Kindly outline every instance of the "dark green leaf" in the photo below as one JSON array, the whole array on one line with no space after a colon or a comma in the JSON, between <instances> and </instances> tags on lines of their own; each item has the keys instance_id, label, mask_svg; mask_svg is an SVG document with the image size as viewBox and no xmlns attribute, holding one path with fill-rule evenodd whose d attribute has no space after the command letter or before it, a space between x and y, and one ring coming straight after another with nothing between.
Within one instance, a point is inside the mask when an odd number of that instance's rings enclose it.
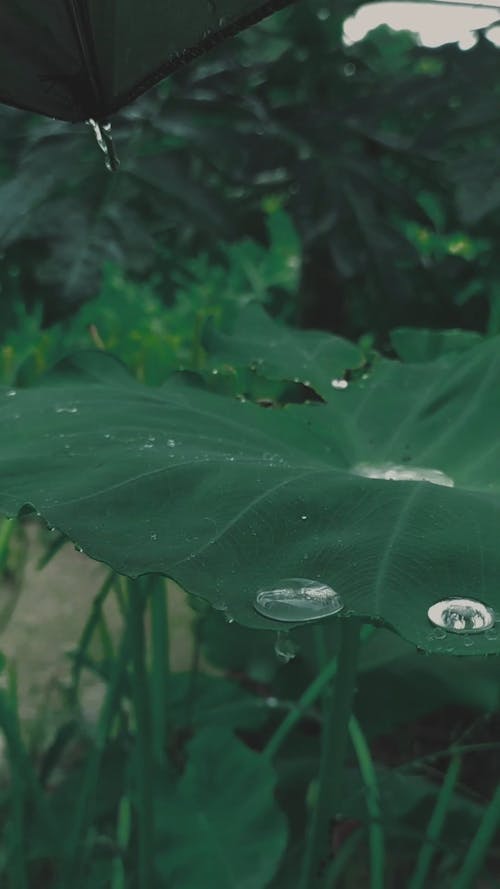
<instances>
[{"instance_id":1,"label":"dark green leaf","mask_svg":"<svg viewBox=\"0 0 500 889\"><path fill-rule=\"evenodd\" d=\"M460 654L494 653L500 650L498 637L434 632L426 612L438 599L470 596L499 611L498 485L500 456L500 402L497 396L500 363L498 339L490 339L460 355L451 354L433 362L409 365L379 360L369 375L339 390L332 387L328 403L268 410L184 384L180 374L156 390L127 379L121 367L101 353L79 358L87 379L80 384L74 370L67 384L62 370L59 381L1 397L3 479L0 508L12 516L27 503L93 557L132 577L155 571L172 577L191 593L204 597L245 625L278 630L283 624L257 614L253 607L257 590L274 588L287 578L300 577L328 584L343 598L346 613L381 621L426 650Z\"/></svg>"},{"instance_id":2,"label":"dark green leaf","mask_svg":"<svg viewBox=\"0 0 500 889\"><path fill-rule=\"evenodd\" d=\"M226 732L215 729L207 729L199 733L189 746L188 765L176 789L169 788L158 800L157 823L159 838L157 869L163 882L189 889L265 889L274 874L285 847L287 834L285 820L274 801L275 778L272 767L268 761Z\"/></svg>"}]
</instances>

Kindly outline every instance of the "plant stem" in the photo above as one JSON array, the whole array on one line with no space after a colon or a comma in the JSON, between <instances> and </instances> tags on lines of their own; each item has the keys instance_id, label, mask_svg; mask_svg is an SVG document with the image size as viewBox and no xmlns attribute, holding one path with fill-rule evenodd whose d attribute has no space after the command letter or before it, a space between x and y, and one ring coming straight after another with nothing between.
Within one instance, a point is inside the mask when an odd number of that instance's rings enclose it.
<instances>
[{"instance_id":1,"label":"plant stem","mask_svg":"<svg viewBox=\"0 0 500 889\"><path fill-rule=\"evenodd\" d=\"M95 795L98 782L101 760L120 697L121 688L130 652L130 621L126 626L118 655L113 667L106 695L99 717L94 745L89 756L79 798L76 804L73 827L64 858L60 877L57 885L59 889L66 889L70 885L75 889L80 885L83 879L83 865L86 853L86 838L89 821L91 816L92 802Z\"/></svg>"},{"instance_id":2,"label":"plant stem","mask_svg":"<svg viewBox=\"0 0 500 889\"><path fill-rule=\"evenodd\" d=\"M10 541L16 527L16 521L6 518L0 521L0 573L4 571L8 561Z\"/></svg>"},{"instance_id":3,"label":"plant stem","mask_svg":"<svg viewBox=\"0 0 500 889\"><path fill-rule=\"evenodd\" d=\"M104 603L115 580L115 576L114 572L110 572L106 577L102 585L93 601L91 612L82 632L72 667L73 688L71 693L76 697L78 689L81 671L87 655L87 651L95 631L100 622Z\"/></svg>"},{"instance_id":4,"label":"plant stem","mask_svg":"<svg viewBox=\"0 0 500 889\"><path fill-rule=\"evenodd\" d=\"M375 769L370 750L356 716L352 715L349 722L349 732L365 787L367 809L370 817L369 834L370 858L370 889L384 889L384 876L385 860L384 837L379 793Z\"/></svg>"},{"instance_id":5,"label":"plant stem","mask_svg":"<svg viewBox=\"0 0 500 889\"><path fill-rule=\"evenodd\" d=\"M25 782L23 778L21 737L18 712L17 677L14 668L9 673L9 693L12 730L12 739L10 749L12 821L10 825L11 841L11 868L12 884L15 889L28 889L28 878L26 866L26 834L25 813L26 801Z\"/></svg>"},{"instance_id":6,"label":"plant stem","mask_svg":"<svg viewBox=\"0 0 500 889\"><path fill-rule=\"evenodd\" d=\"M316 701L320 696L325 688L337 672L337 659L332 659L326 665L322 671L308 687L299 699L293 709L289 712L270 739L264 749L263 754L271 760L277 753L289 734L305 713ZM374 632L375 628L366 624L361 631L361 642L365 641Z\"/></svg>"},{"instance_id":7,"label":"plant stem","mask_svg":"<svg viewBox=\"0 0 500 889\"><path fill-rule=\"evenodd\" d=\"M415 869L408 885L408 889L424 889L427 884L427 879L432 860L436 850L447 812L448 812L458 778L462 759L455 755L451 760L437 798L435 806L428 824L425 838L420 850Z\"/></svg>"},{"instance_id":8,"label":"plant stem","mask_svg":"<svg viewBox=\"0 0 500 889\"><path fill-rule=\"evenodd\" d=\"M360 623L352 618L341 622L340 629L340 647L337 659L337 667L333 697L327 695L324 704L325 713L322 733L320 762L317 791L317 798L311 818L303 864L299 889L311 889L317 882L321 865L328 855L330 818L335 815L339 805L343 767L348 741L348 728L355 688L357 661L360 642Z\"/></svg>"},{"instance_id":9,"label":"plant stem","mask_svg":"<svg viewBox=\"0 0 500 889\"><path fill-rule=\"evenodd\" d=\"M328 869L323 884L322 889L335 889L343 875L345 869L361 841L364 832L362 829L358 829L345 840Z\"/></svg>"},{"instance_id":10,"label":"plant stem","mask_svg":"<svg viewBox=\"0 0 500 889\"><path fill-rule=\"evenodd\" d=\"M469 848L459 874L453 879L453 889L471 889L475 884L475 879L480 871L489 848L500 822L500 785L498 785L488 806L485 810L478 829Z\"/></svg>"},{"instance_id":11,"label":"plant stem","mask_svg":"<svg viewBox=\"0 0 500 889\"><path fill-rule=\"evenodd\" d=\"M169 656L168 612L167 597L168 585L163 578L154 576L150 581L150 593L152 648L151 677L151 700L153 743L155 762L161 765L164 761L167 738L166 712L168 688Z\"/></svg>"},{"instance_id":12,"label":"plant stem","mask_svg":"<svg viewBox=\"0 0 500 889\"><path fill-rule=\"evenodd\" d=\"M139 853L138 868L138 889L153 889L154 830L152 757L151 717L149 687L146 663L146 650L144 628L144 613L149 582L140 579L128 582L130 621L131 625L132 673L132 694L136 726L135 770L137 785L138 834Z\"/></svg>"}]
</instances>

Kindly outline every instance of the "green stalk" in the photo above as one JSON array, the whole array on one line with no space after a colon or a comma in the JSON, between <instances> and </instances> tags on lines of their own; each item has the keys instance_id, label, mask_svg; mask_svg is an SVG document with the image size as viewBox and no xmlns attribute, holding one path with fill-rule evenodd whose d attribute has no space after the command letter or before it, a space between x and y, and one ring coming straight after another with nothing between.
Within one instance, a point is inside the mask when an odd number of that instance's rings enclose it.
<instances>
[{"instance_id":1,"label":"green stalk","mask_svg":"<svg viewBox=\"0 0 500 889\"><path fill-rule=\"evenodd\" d=\"M299 889L311 889L316 884L322 862L328 857L329 822L339 809L342 776L348 741L348 728L355 688L357 661L360 642L360 623L352 618L340 623L340 647L337 659L337 667L333 697L327 696L324 703L324 719L322 732L320 762L316 803L313 810L309 827Z\"/></svg>"},{"instance_id":2,"label":"green stalk","mask_svg":"<svg viewBox=\"0 0 500 889\"><path fill-rule=\"evenodd\" d=\"M459 774L462 760L457 756L453 756L451 760L437 798L435 806L428 824L425 838L420 850L415 869L408 885L408 889L426 889L428 875L446 817L448 813Z\"/></svg>"},{"instance_id":3,"label":"green stalk","mask_svg":"<svg viewBox=\"0 0 500 889\"><path fill-rule=\"evenodd\" d=\"M360 843L363 836L363 831L359 828L347 838L336 855L333 861L327 870L322 889L335 889L343 875L346 867Z\"/></svg>"},{"instance_id":4,"label":"green stalk","mask_svg":"<svg viewBox=\"0 0 500 889\"><path fill-rule=\"evenodd\" d=\"M13 534L16 528L16 521L6 518L0 522L0 573L4 571L8 560L10 541Z\"/></svg>"},{"instance_id":5,"label":"green stalk","mask_svg":"<svg viewBox=\"0 0 500 889\"><path fill-rule=\"evenodd\" d=\"M132 694L136 725L135 772L136 776L138 823L138 843L139 847L138 866L138 889L154 889L153 874L154 846L154 828L151 719L149 687L146 663L146 649L144 627L144 611L148 589L147 582L140 580L128 582L132 659L133 668L132 677Z\"/></svg>"},{"instance_id":6,"label":"green stalk","mask_svg":"<svg viewBox=\"0 0 500 889\"><path fill-rule=\"evenodd\" d=\"M89 756L82 784L79 798L76 803L72 832L65 853L57 889L66 889L71 885L73 889L78 889L84 877L84 863L86 855L86 842L88 827L92 813L92 806L97 790L101 761L120 697L121 688L130 654L131 621L126 626L118 656L114 663L105 698L99 717L94 744Z\"/></svg>"},{"instance_id":7,"label":"green stalk","mask_svg":"<svg viewBox=\"0 0 500 889\"><path fill-rule=\"evenodd\" d=\"M82 632L74 660L72 669L73 683L73 695L77 694L81 671L86 658L87 651L95 631L99 625L101 620L103 605L115 580L115 576L114 572L109 572L93 601L91 611Z\"/></svg>"},{"instance_id":8,"label":"green stalk","mask_svg":"<svg viewBox=\"0 0 500 889\"><path fill-rule=\"evenodd\" d=\"M153 744L154 757L157 764L161 765L164 761L167 738L166 709L168 688L169 656L168 617L167 597L168 585L163 578L154 576L150 581L151 633L152 649L151 672L151 701Z\"/></svg>"},{"instance_id":9,"label":"green stalk","mask_svg":"<svg viewBox=\"0 0 500 889\"><path fill-rule=\"evenodd\" d=\"M308 687L297 702L295 707L290 711L278 727L262 752L267 758L271 759L275 756L290 733L306 712L316 701L321 695L327 685L337 673L337 659L332 659ZM374 627L365 624L361 631L361 641L364 642L374 631Z\"/></svg>"},{"instance_id":10,"label":"green stalk","mask_svg":"<svg viewBox=\"0 0 500 889\"><path fill-rule=\"evenodd\" d=\"M10 752L10 773L12 816L12 820L10 824L11 845L10 866L12 885L16 889L28 889L28 878L26 866L27 857L26 852L26 837L25 812L26 802L25 783L23 779L22 758L22 748L20 743L11 743ZM8 690L12 730L12 741L21 741L18 712L17 680L15 672L12 668L8 674L9 684Z\"/></svg>"},{"instance_id":11,"label":"green stalk","mask_svg":"<svg viewBox=\"0 0 500 889\"><path fill-rule=\"evenodd\" d=\"M131 831L131 808L129 796L123 796L119 805L117 824L117 843L118 851L113 860L112 865L111 885L109 889L126 889L127 882L124 861L124 856L127 850L129 844Z\"/></svg>"},{"instance_id":12,"label":"green stalk","mask_svg":"<svg viewBox=\"0 0 500 889\"><path fill-rule=\"evenodd\" d=\"M498 785L492 799L485 810L478 829L469 848L459 874L453 879L453 889L473 889L477 877L482 867L483 863L500 822L500 785Z\"/></svg>"},{"instance_id":13,"label":"green stalk","mask_svg":"<svg viewBox=\"0 0 500 889\"><path fill-rule=\"evenodd\" d=\"M352 714L349 723L349 732L351 740L357 759L362 778L365 786L367 810L370 817L369 832L370 860L370 889L384 889L385 852L383 827L377 778L370 750L358 721Z\"/></svg>"}]
</instances>

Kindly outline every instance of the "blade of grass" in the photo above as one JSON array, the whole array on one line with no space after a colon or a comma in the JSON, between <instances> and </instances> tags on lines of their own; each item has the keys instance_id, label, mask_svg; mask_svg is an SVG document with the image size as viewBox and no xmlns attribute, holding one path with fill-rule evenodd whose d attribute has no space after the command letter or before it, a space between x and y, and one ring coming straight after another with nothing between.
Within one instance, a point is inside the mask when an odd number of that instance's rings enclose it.
<instances>
[{"instance_id":1,"label":"blade of grass","mask_svg":"<svg viewBox=\"0 0 500 889\"><path fill-rule=\"evenodd\" d=\"M156 762L161 765L164 759L167 738L166 711L168 686L169 658L168 614L167 601L168 584L162 577L152 577L150 581L150 595L152 647L151 672L151 699L153 747Z\"/></svg>"},{"instance_id":2,"label":"blade of grass","mask_svg":"<svg viewBox=\"0 0 500 889\"><path fill-rule=\"evenodd\" d=\"M65 545L69 541L65 534L59 534L46 548L44 552L37 562L37 570L41 570L49 564L50 562Z\"/></svg>"},{"instance_id":3,"label":"blade of grass","mask_svg":"<svg viewBox=\"0 0 500 889\"><path fill-rule=\"evenodd\" d=\"M115 581L115 576L114 572L110 572L107 576L98 592L94 598L90 614L86 622L79 641L73 663L72 671L73 687L73 695L77 694L80 679L81 671L86 661L87 652L93 636L100 622L103 606L110 591Z\"/></svg>"},{"instance_id":4,"label":"blade of grass","mask_svg":"<svg viewBox=\"0 0 500 889\"><path fill-rule=\"evenodd\" d=\"M6 567L9 554L9 548L11 539L16 527L16 522L12 519L5 518L0 523L0 574L4 571Z\"/></svg>"},{"instance_id":5,"label":"blade of grass","mask_svg":"<svg viewBox=\"0 0 500 889\"><path fill-rule=\"evenodd\" d=\"M89 755L82 783L79 797L76 803L71 834L66 847L63 851L63 860L56 889L66 889L70 885L75 889L81 886L84 875L84 863L86 855L86 837L92 813L92 805L97 789L101 762L110 730L119 707L122 686L130 656L131 642L131 621L125 628L117 657L113 664L107 691L99 717L93 747Z\"/></svg>"},{"instance_id":6,"label":"blade of grass","mask_svg":"<svg viewBox=\"0 0 500 889\"><path fill-rule=\"evenodd\" d=\"M335 856L333 861L328 868L323 883L322 889L334 889L338 885L344 874L345 869L349 863L359 845L363 835L363 830L358 829L347 838Z\"/></svg>"},{"instance_id":7,"label":"blade of grass","mask_svg":"<svg viewBox=\"0 0 500 889\"><path fill-rule=\"evenodd\" d=\"M354 749L365 788L367 809L370 818L369 831L370 861L370 889L384 889L385 851L383 825L378 784L375 769L370 750L360 725L355 716L351 715L349 723L349 732L352 744Z\"/></svg>"},{"instance_id":8,"label":"blade of grass","mask_svg":"<svg viewBox=\"0 0 500 889\"><path fill-rule=\"evenodd\" d=\"M147 580L140 578L136 581L128 580L132 660L132 694L135 717L136 742L135 753L135 770L137 787L138 835L139 854L138 867L138 889L154 889L153 863L154 859L154 844L152 752L151 714L149 688L146 661L146 649L144 627L144 614L149 585Z\"/></svg>"},{"instance_id":9,"label":"blade of grass","mask_svg":"<svg viewBox=\"0 0 500 889\"><path fill-rule=\"evenodd\" d=\"M498 785L492 798L485 810L477 831L470 845L461 868L453 883L453 889L470 889L474 887L476 878L480 872L489 849L500 823L500 785Z\"/></svg>"},{"instance_id":10,"label":"blade of grass","mask_svg":"<svg viewBox=\"0 0 500 889\"><path fill-rule=\"evenodd\" d=\"M348 742L348 728L355 688L361 625L358 621L350 619L340 622L340 645L333 694L325 696L317 797L310 819L299 889L309 889L316 884L322 861L328 856L328 839L330 818L334 816L339 807L342 775Z\"/></svg>"},{"instance_id":11,"label":"blade of grass","mask_svg":"<svg viewBox=\"0 0 500 889\"><path fill-rule=\"evenodd\" d=\"M435 806L429 821L424 841L421 847L414 871L407 889L425 889L430 868L451 802L459 775L462 760L457 756L453 756L451 760L438 795Z\"/></svg>"},{"instance_id":12,"label":"blade of grass","mask_svg":"<svg viewBox=\"0 0 500 889\"><path fill-rule=\"evenodd\" d=\"M130 841L131 829L131 809L130 798L127 796L123 796L119 804L117 824L117 841L118 851L113 860L112 865L111 885L109 889L125 889L126 885L126 875L124 863L124 856L126 852Z\"/></svg>"},{"instance_id":13,"label":"blade of grass","mask_svg":"<svg viewBox=\"0 0 500 889\"><path fill-rule=\"evenodd\" d=\"M290 733L306 712L318 699L337 672L337 659L332 659L307 688L297 702L295 707L289 712L271 737L263 751L264 755L270 759L275 756ZM361 631L361 643L371 636L375 628L371 626L364 626Z\"/></svg>"},{"instance_id":14,"label":"blade of grass","mask_svg":"<svg viewBox=\"0 0 500 889\"><path fill-rule=\"evenodd\" d=\"M26 847L26 826L25 821L26 799L25 783L23 777L21 746L13 743L10 749L10 782L12 813L12 819L9 825L9 832L11 840L11 852L9 861L12 885L18 889L28 889L28 877L26 865L27 860ZM20 731L18 709L17 678L14 666L8 669L8 694L12 724L12 740L21 738Z\"/></svg>"}]
</instances>

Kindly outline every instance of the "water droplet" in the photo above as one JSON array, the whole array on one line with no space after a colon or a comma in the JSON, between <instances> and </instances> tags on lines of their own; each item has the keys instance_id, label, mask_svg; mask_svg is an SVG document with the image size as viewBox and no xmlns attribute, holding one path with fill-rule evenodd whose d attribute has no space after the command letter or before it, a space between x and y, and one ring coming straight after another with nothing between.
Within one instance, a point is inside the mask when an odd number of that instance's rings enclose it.
<instances>
[{"instance_id":1,"label":"water droplet","mask_svg":"<svg viewBox=\"0 0 500 889\"><path fill-rule=\"evenodd\" d=\"M331 380L331 386L336 389L346 389L348 386L348 381L344 379L338 378L336 378Z\"/></svg>"},{"instance_id":2,"label":"water droplet","mask_svg":"<svg viewBox=\"0 0 500 889\"><path fill-rule=\"evenodd\" d=\"M109 439L111 438L111 434L109 433L105 433L104 436L105 439Z\"/></svg>"},{"instance_id":3,"label":"water droplet","mask_svg":"<svg viewBox=\"0 0 500 889\"><path fill-rule=\"evenodd\" d=\"M81 553L83 552L83 548L80 546L75 544L75 546L74 547L77 552Z\"/></svg>"},{"instance_id":4,"label":"water droplet","mask_svg":"<svg viewBox=\"0 0 500 889\"><path fill-rule=\"evenodd\" d=\"M60 406L55 408L55 412L58 413L67 413L74 414L78 412L78 408L76 407L64 407Z\"/></svg>"},{"instance_id":5,"label":"water droplet","mask_svg":"<svg viewBox=\"0 0 500 889\"><path fill-rule=\"evenodd\" d=\"M6 392L6 397L12 397L16 396L17 393L16 390L12 389Z\"/></svg>"},{"instance_id":6,"label":"water droplet","mask_svg":"<svg viewBox=\"0 0 500 889\"><path fill-rule=\"evenodd\" d=\"M273 697L272 696L265 699L265 702L267 706L274 709L274 708L278 707L279 703L278 699L275 697Z\"/></svg>"},{"instance_id":7,"label":"water droplet","mask_svg":"<svg viewBox=\"0 0 500 889\"><path fill-rule=\"evenodd\" d=\"M431 606L428 610L428 618L435 626L454 633L478 633L489 629L496 623L493 611L481 602L476 600L463 598L455 598L440 601Z\"/></svg>"},{"instance_id":8,"label":"water droplet","mask_svg":"<svg viewBox=\"0 0 500 889\"><path fill-rule=\"evenodd\" d=\"M430 468L412 467L396 465L387 463L378 465L362 464L355 465L352 470L355 474L369 478L389 480L392 481L423 481L438 485L452 487L454 486L454 481L442 471Z\"/></svg>"},{"instance_id":9,"label":"water droplet","mask_svg":"<svg viewBox=\"0 0 500 889\"><path fill-rule=\"evenodd\" d=\"M142 449L150 449L154 447L153 443L148 441L142 447Z\"/></svg>"},{"instance_id":10,"label":"water droplet","mask_svg":"<svg viewBox=\"0 0 500 889\"><path fill-rule=\"evenodd\" d=\"M105 155L105 165L109 172L115 172L119 167L120 163L115 150L112 136L111 125L109 122L103 123L98 122L91 118L86 122L92 129L99 147Z\"/></svg>"},{"instance_id":11,"label":"water droplet","mask_svg":"<svg viewBox=\"0 0 500 889\"><path fill-rule=\"evenodd\" d=\"M153 541L157 541L158 539L158 535L156 532L152 532L150 535L150 539Z\"/></svg>"},{"instance_id":12,"label":"water droplet","mask_svg":"<svg viewBox=\"0 0 500 889\"><path fill-rule=\"evenodd\" d=\"M288 663L295 658L298 649L287 631L279 631L277 634L274 649L278 660L284 663Z\"/></svg>"},{"instance_id":13,"label":"water droplet","mask_svg":"<svg viewBox=\"0 0 500 889\"><path fill-rule=\"evenodd\" d=\"M224 614L224 618L227 623L230 624L234 623L234 619L231 614L226 611Z\"/></svg>"},{"instance_id":14,"label":"water droplet","mask_svg":"<svg viewBox=\"0 0 500 889\"><path fill-rule=\"evenodd\" d=\"M167 443L169 448L170 446L171 448L175 447L176 443L174 439L168 439Z\"/></svg>"},{"instance_id":15,"label":"water droplet","mask_svg":"<svg viewBox=\"0 0 500 889\"><path fill-rule=\"evenodd\" d=\"M301 520L305 520L309 517L305 514L301 515Z\"/></svg>"},{"instance_id":16,"label":"water droplet","mask_svg":"<svg viewBox=\"0 0 500 889\"><path fill-rule=\"evenodd\" d=\"M255 610L264 616L278 621L303 622L317 619L332 615L340 611L344 607L340 596L330 587L318 581L300 578L290 578L280 581L275 588L261 590L257 593L254 605Z\"/></svg>"}]
</instances>

